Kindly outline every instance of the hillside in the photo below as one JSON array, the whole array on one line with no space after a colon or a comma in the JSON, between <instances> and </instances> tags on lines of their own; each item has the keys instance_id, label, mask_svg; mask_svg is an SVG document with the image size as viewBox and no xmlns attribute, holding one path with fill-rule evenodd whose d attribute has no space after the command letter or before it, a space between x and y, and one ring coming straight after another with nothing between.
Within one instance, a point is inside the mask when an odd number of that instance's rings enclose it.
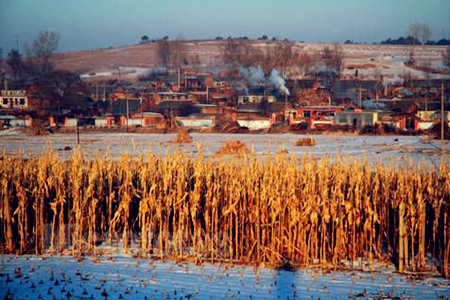
<instances>
[{"instance_id":1,"label":"hillside","mask_svg":"<svg viewBox=\"0 0 450 300\"><path fill-rule=\"evenodd\" d=\"M102 49L60 53L54 57L54 62L57 68L84 74L84 79L99 79L117 77L119 65L124 78L130 80L137 79L138 75L147 72L149 68L159 67L159 60L157 52L158 44L152 43L143 45L134 45L116 48ZM443 75L429 75L410 68L404 65L412 46L390 45L342 44L345 65L344 76L353 76L357 68L360 75L369 79L380 73L387 79L395 80L408 74L418 78L435 78ZM183 48L190 66L199 69L216 69L221 66L221 51L226 45L227 40L205 40L201 41L183 41ZM446 46L418 46L415 50L415 57L418 64L426 63L437 68L442 68L442 54L445 50ZM318 60L321 50L328 44L306 43L296 42L293 47L294 54L301 55L306 53ZM254 46L264 51L272 41L249 41Z\"/></svg>"}]
</instances>

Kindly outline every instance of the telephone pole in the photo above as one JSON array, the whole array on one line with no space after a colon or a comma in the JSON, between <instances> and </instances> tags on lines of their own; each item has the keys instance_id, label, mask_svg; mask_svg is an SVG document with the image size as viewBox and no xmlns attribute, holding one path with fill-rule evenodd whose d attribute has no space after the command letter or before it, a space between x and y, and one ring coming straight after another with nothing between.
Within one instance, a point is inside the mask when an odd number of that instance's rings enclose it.
<instances>
[{"instance_id":1,"label":"telephone pole","mask_svg":"<svg viewBox=\"0 0 450 300\"><path fill-rule=\"evenodd\" d=\"M129 102L128 93L126 89L126 132L128 133L129 117Z\"/></svg>"},{"instance_id":2,"label":"telephone pole","mask_svg":"<svg viewBox=\"0 0 450 300\"><path fill-rule=\"evenodd\" d=\"M441 150L442 152L445 150L444 143L444 122L446 121L444 118L444 82L442 82L441 85Z\"/></svg>"}]
</instances>

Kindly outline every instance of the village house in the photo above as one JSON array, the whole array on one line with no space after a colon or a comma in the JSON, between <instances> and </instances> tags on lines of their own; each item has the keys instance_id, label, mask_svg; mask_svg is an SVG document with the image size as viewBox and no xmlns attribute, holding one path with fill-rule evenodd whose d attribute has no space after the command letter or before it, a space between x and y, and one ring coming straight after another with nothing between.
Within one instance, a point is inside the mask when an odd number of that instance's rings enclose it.
<instances>
[{"instance_id":1,"label":"village house","mask_svg":"<svg viewBox=\"0 0 450 300\"><path fill-rule=\"evenodd\" d=\"M182 116L187 116L190 114L195 112L195 109L193 107L193 101L189 100L163 100L165 101L160 101L157 105L156 110L157 112L162 114L167 117Z\"/></svg>"},{"instance_id":2,"label":"village house","mask_svg":"<svg viewBox=\"0 0 450 300\"><path fill-rule=\"evenodd\" d=\"M384 87L382 83L378 81L374 80L338 80L340 81L335 81L331 87L332 95L332 99L334 103L339 103L340 101L349 99L352 103L361 106L361 102L366 99L378 99L383 96Z\"/></svg>"},{"instance_id":3,"label":"village house","mask_svg":"<svg viewBox=\"0 0 450 300\"><path fill-rule=\"evenodd\" d=\"M444 91L448 94L450 87L450 79L412 79L404 83L403 87L410 93L408 94L417 98L419 97L426 98L429 100L440 100L442 84L444 85Z\"/></svg>"},{"instance_id":4,"label":"village house","mask_svg":"<svg viewBox=\"0 0 450 300\"><path fill-rule=\"evenodd\" d=\"M362 129L363 127L368 125L373 126L378 122L378 111L366 111L359 110L357 111L344 111L336 112L334 119L334 124L342 126L345 125L353 127L357 129Z\"/></svg>"},{"instance_id":5,"label":"village house","mask_svg":"<svg viewBox=\"0 0 450 300\"><path fill-rule=\"evenodd\" d=\"M99 126L100 128L107 127L111 127L115 125L115 118L111 116L99 116L94 118L95 120L94 126L98 128Z\"/></svg>"},{"instance_id":6,"label":"village house","mask_svg":"<svg viewBox=\"0 0 450 300\"><path fill-rule=\"evenodd\" d=\"M0 105L2 109L20 109L25 110L29 108L28 97L25 90L11 90L5 89L0 91Z\"/></svg>"},{"instance_id":7,"label":"village house","mask_svg":"<svg viewBox=\"0 0 450 300\"><path fill-rule=\"evenodd\" d=\"M334 125L335 121L335 117L337 113L343 111L343 107L339 106L309 106L305 107L300 107L295 109L287 110L286 119L288 119L290 125L301 123L307 123L310 128L314 128L318 126L330 126Z\"/></svg>"},{"instance_id":8,"label":"village house","mask_svg":"<svg viewBox=\"0 0 450 300\"><path fill-rule=\"evenodd\" d=\"M18 117L10 115L0 115L0 127L31 127L33 121L31 117L27 116Z\"/></svg>"},{"instance_id":9,"label":"village house","mask_svg":"<svg viewBox=\"0 0 450 300\"><path fill-rule=\"evenodd\" d=\"M227 109L226 107L213 104L196 104L195 106L194 104L194 109L196 109L203 114L224 114Z\"/></svg>"},{"instance_id":10,"label":"village house","mask_svg":"<svg viewBox=\"0 0 450 300\"><path fill-rule=\"evenodd\" d=\"M188 91L197 91L204 90L208 87L213 87L214 85L214 81L212 73L206 73L192 72L190 73L185 73L183 77L181 77L181 84L184 89Z\"/></svg>"},{"instance_id":11,"label":"village house","mask_svg":"<svg viewBox=\"0 0 450 300\"><path fill-rule=\"evenodd\" d=\"M198 129L211 128L215 126L216 124L216 115L212 114L206 114L198 113L196 114L192 114L188 116L183 117L181 116L176 117L176 120L181 123L186 127L189 128Z\"/></svg>"},{"instance_id":12,"label":"village house","mask_svg":"<svg viewBox=\"0 0 450 300\"><path fill-rule=\"evenodd\" d=\"M163 115L159 113L151 112L144 112L142 113L138 113L132 114L127 120L127 116L122 116L120 120L121 120L121 126L139 126L148 128L159 129L166 129L166 121Z\"/></svg>"},{"instance_id":13,"label":"village house","mask_svg":"<svg viewBox=\"0 0 450 300\"><path fill-rule=\"evenodd\" d=\"M416 115L418 119L418 129L422 130L426 130L432 128L435 124L441 120L441 114L442 112L441 103L437 102L431 102L425 101L427 102L422 102L418 104L417 111ZM450 119L450 103L446 103L444 107L444 119L448 122Z\"/></svg>"},{"instance_id":14,"label":"village house","mask_svg":"<svg viewBox=\"0 0 450 300\"><path fill-rule=\"evenodd\" d=\"M262 95L250 94L248 95L240 95L238 98L238 104L256 103L260 103L264 102L268 103L272 103L276 102L276 98L272 95Z\"/></svg>"},{"instance_id":15,"label":"village house","mask_svg":"<svg viewBox=\"0 0 450 300\"><path fill-rule=\"evenodd\" d=\"M384 124L396 129L405 130L406 120L406 118L402 116L398 115L394 115L394 117L391 113L387 112L379 112L378 115L378 123L380 124Z\"/></svg>"},{"instance_id":16,"label":"village house","mask_svg":"<svg viewBox=\"0 0 450 300\"><path fill-rule=\"evenodd\" d=\"M273 123L273 119L269 117L265 117L260 115L255 114L243 113L238 113L235 120L241 127L245 127L249 129L250 130L258 130L267 129L271 127Z\"/></svg>"}]
</instances>

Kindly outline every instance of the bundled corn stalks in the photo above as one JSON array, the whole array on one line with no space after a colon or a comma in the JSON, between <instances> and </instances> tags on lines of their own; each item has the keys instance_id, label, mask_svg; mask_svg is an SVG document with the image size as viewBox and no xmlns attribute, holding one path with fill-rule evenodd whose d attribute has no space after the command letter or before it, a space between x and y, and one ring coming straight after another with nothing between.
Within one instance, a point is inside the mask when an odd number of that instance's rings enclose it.
<instances>
[{"instance_id":1,"label":"bundled corn stalks","mask_svg":"<svg viewBox=\"0 0 450 300\"><path fill-rule=\"evenodd\" d=\"M177 135L175 139L174 138L174 143L191 143L192 141L192 137L190 136L188 131L186 127L182 126L177 131Z\"/></svg>"},{"instance_id":2,"label":"bundled corn stalks","mask_svg":"<svg viewBox=\"0 0 450 300\"><path fill-rule=\"evenodd\" d=\"M439 262L442 275L450 278L450 167L444 164L438 169L413 168L407 165L397 168L381 164L373 166L364 161L341 158L330 160L304 156L300 158L280 154L268 159L261 159L253 155L222 158L206 158L185 153L158 155L152 153L138 157L125 154L117 161L99 154L90 161L77 149L69 161L62 161L53 150L39 155L29 152L26 159L4 153L0 165L0 248L9 253L70 253L74 255L95 254L101 244L120 246L125 250L133 246L138 248L142 256L227 262L254 263L294 267L311 265L342 267L344 261L355 261L395 260L401 272L408 270L419 271L427 268L426 259L430 255Z\"/></svg>"},{"instance_id":3,"label":"bundled corn stalks","mask_svg":"<svg viewBox=\"0 0 450 300\"><path fill-rule=\"evenodd\" d=\"M298 140L297 141L295 145L298 146L316 146L316 144L317 144L315 139L311 137L307 137L309 138L301 138Z\"/></svg>"},{"instance_id":4,"label":"bundled corn stalks","mask_svg":"<svg viewBox=\"0 0 450 300\"><path fill-rule=\"evenodd\" d=\"M250 153L250 151L244 143L240 141L226 141L218 151L217 154L246 154Z\"/></svg>"}]
</instances>

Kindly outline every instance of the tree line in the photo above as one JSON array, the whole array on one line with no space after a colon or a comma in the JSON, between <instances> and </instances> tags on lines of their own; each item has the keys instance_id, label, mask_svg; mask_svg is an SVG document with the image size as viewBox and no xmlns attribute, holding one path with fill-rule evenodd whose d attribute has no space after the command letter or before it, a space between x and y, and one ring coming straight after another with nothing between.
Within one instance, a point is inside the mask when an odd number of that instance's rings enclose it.
<instances>
[{"instance_id":1,"label":"tree line","mask_svg":"<svg viewBox=\"0 0 450 300\"><path fill-rule=\"evenodd\" d=\"M48 31L44 31L39 33L33 42L25 45L25 55L22 54L19 49L11 49L4 60L0 54L0 70L3 71L0 75L5 80L9 77L10 81L19 86L31 86L29 93L35 96L39 103L37 112L39 116L44 117L67 108L74 113L84 112L88 106L85 98L88 94L87 86L81 79L78 74L68 71L55 69L53 59L59 46L60 34L56 32Z\"/></svg>"}]
</instances>

